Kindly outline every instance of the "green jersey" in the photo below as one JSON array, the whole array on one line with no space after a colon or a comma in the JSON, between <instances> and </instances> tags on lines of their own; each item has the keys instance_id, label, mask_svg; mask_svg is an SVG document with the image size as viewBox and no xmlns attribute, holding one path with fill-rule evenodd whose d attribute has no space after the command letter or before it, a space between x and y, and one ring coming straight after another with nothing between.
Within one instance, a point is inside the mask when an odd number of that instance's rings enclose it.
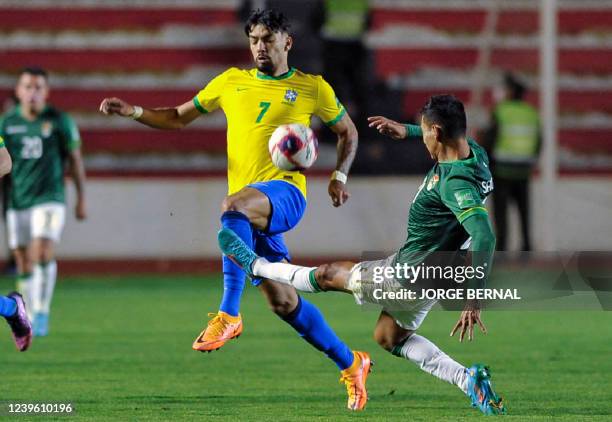
<instances>
[{"instance_id":1,"label":"green jersey","mask_svg":"<svg viewBox=\"0 0 612 422\"><path fill-rule=\"evenodd\" d=\"M439 162L429 171L415 196L409 212L407 229L408 233L407 239L397 255L396 263L414 265L435 251L458 251L470 236L461 224L471 216L478 214L488 214L484 204L486 197L493 189L493 179L488 167L489 163L486 152L471 138L468 142L471 150L470 154L466 159L449 162Z\"/></svg>"},{"instance_id":2,"label":"green jersey","mask_svg":"<svg viewBox=\"0 0 612 422\"><path fill-rule=\"evenodd\" d=\"M23 117L18 106L6 113L0 121L0 134L3 138L13 163L12 171L8 185L8 209L25 209L46 202L64 202L64 174L66 158L70 152L80 147L80 137L78 129L70 116L48 105L33 121L28 120Z\"/></svg>"}]
</instances>

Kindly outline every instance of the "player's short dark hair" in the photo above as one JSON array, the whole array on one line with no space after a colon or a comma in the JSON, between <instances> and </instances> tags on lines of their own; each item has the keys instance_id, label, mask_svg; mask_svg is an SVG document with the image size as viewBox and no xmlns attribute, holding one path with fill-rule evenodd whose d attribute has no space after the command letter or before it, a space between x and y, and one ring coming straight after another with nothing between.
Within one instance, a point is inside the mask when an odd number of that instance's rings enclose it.
<instances>
[{"instance_id":1,"label":"player's short dark hair","mask_svg":"<svg viewBox=\"0 0 612 422\"><path fill-rule=\"evenodd\" d=\"M441 127L442 135L442 141L454 140L466 135L467 125L466 113L462 102L452 95L433 95L426 103L421 110L421 114L428 123L432 124L436 124Z\"/></svg>"},{"instance_id":2,"label":"player's short dark hair","mask_svg":"<svg viewBox=\"0 0 612 422\"><path fill-rule=\"evenodd\" d=\"M520 81L516 76L509 72L504 73L504 86L510 91L511 99L519 100L523 99L526 92L526 88L525 84Z\"/></svg>"},{"instance_id":3,"label":"player's short dark hair","mask_svg":"<svg viewBox=\"0 0 612 422\"><path fill-rule=\"evenodd\" d=\"M29 66L22 68L19 74L19 78L20 77L25 74L27 74L35 76L40 76L44 77L45 80L48 80L48 72L44 69L42 67L36 66Z\"/></svg>"},{"instance_id":4,"label":"player's short dark hair","mask_svg":"<svg viewBox=\"0 0 612 422\"><path fill-rule=\"evenodd\" d=\"M291 26L286 16L281 12L277 11L274 9L257 9L252 11L247 20L244 27L245 33L248 37L253 27L259 24L264 26L272 32L279 32L289 34L290 28Z\"/></svg>"}]
</instances>

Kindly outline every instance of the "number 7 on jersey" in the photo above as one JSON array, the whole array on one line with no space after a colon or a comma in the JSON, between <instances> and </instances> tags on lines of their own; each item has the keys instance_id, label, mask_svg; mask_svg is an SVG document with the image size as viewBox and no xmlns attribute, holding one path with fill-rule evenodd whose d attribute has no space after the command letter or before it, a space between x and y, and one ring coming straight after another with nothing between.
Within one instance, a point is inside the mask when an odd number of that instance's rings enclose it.
<instances>
[{"instance_id":1,"label":"number 7 on jersey","mask_svg":"<svg viewBox=\"0 0 612 422\"><path fill-rule=\"evenodd\" d=\"M260 102L259 106L261 109L261 111L258 116L256 120L256 123L260 123L263 117L270 107L271 103L269 102Z\"/></svg>"}]
</instances>

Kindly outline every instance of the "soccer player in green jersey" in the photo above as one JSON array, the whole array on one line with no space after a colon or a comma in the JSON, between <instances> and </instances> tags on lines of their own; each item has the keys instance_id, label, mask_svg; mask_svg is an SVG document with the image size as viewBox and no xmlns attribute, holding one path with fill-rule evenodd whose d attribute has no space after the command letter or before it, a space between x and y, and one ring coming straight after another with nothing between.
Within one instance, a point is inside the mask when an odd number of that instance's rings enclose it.
<instances>
[{"instance_id":1,"label":"soccer player in green jersey","mask_svg":"<svg viewBox=\"0 0 612 422\"><path fill-rule=\"evenodd\" d=\"M34 335L47 335L50 306L57 273L54 251L55 244L59 242L65 219L65 204L64 183L65 163L69 163L77 194L75 213L77 220L86 219L84 192L85 173L80 149L81 141L78 129L70 116L48 104L49 86L47 72L40 68L26 68L20 73L15 91L19 104L0 118L0 131L13 162L13 168L8 185L7 229L9 246L12 250L16 260L18 275L18 289L25 299L34 327Z\"/></svg>"},{"instance_id":2,"label":"soccer player in green jersey","mask_svg":"<svg viewBox=\"0 0 612 422\"><path fill-rule=\"evenodd\" d=\"M375 340L385 349L395 355L412 361L425 371L460 388L471 399L472 405L487 414L498 414L506 412L501 400L492 390L488 368L479 364L467 368L453 360L430 341L415 333L436 301L426 298L403 299L400 306L394 306L393 300L386 300L374 292L377 287L399 289L407 279L396 275L377 279L381 269L394 269L398 263L414 267L435 258L435 252L459 251L468 247L472 253L472 266L489 269L495 247L495 238L484 202L494 187L485 151L474 141L466 137L466 117L463 104L453 96L441 95L430 98L423 108L420 126L404 125L381 116L369 117L370 126L395 139L414 138L422 140L435 163L418 190L410 208L406 241L399 251L383 260L359 262L338 262L310 268L283 263L271 263L255 254L229 228L219 231L219 244L224 253L240 265L251 276L259 276L294 286L298 290L310 292L339 291L353 294L358 303L373 303L383 306L374 333ZM486 333L477 302L469 300L451 334L459 330L461 342L466 334L472 339L474 326L477 325Z\"/></svg>"}]
</instances>

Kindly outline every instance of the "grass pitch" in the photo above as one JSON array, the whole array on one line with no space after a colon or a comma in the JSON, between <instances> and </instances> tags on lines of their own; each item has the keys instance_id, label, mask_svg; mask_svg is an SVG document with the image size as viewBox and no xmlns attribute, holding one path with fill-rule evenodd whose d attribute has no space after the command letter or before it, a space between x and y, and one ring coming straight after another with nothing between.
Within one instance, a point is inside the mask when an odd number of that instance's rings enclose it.
<instances>
[{"instance_id":1,"label":"grass pitch","mask_svg":"<svg viewBox=\"0 0 612 422\"><path fill-rule=\"evenodd\" d=\"M457 389L420 371L415 365L386 353L370 337L378 314L361 311L349 296L336 293L308 295L319 306L334 329L353 349L369 351L377 364L369 380L370 401L365 411L357 414L345 410L345 386L338 384L339 372L333 363L298 337L292 329L270 312L256 288L248 286L243 299L244 334L218 351L206 355L191 350L192 341L207 322L206 312L217 310L221 289L220 277L131 277L64 278L58 285L52 312L50 337L35 340L30 351L19 354L10 341L7 325L0 329L0 400L6 410L6 402L72 402L76 410L73 420L349 420L459 420L483 417ZM420 331L460 363L484 362L491 366L495 388L504 397L511 420L610 420L612 416L612 329L612 312L490 312L483 315L490 334L477 336L473 343L462 344L447 335L458 316L456 312L431 312ZM13 288L9 280L0 283L3 294ZM47 415L32 420L52 419Z\"/></svg>"}]
</instances>

